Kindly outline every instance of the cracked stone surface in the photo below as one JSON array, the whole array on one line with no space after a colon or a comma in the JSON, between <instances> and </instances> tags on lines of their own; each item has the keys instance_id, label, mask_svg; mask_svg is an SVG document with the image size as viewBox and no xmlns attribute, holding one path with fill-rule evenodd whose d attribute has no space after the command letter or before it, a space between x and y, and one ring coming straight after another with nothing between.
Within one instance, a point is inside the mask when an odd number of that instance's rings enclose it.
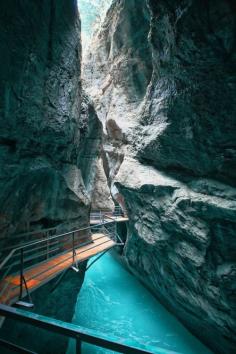
<instances>
[{"instance_id":1,"label":"cracked stone surface","mask_svg":"<svg viewBox=\"0 0 236 354\"><path fill-rule=\"evenodd\" d=\"M192 1L114 0L100 31L94 36L84 69L86 89L94 102L97 114L103 125L104 137L104 166L112 190L117 188L124 197L130 220L129 232L123 256L130 268L183 323L215 352L230 354L234 352L236 344L236 238L236 186L235 182L236 168L236 107L235 103L236 81L236 54L235 37L236 9L233 1Z\"/></svg>"},{"instance_id":2,"label":"cracked stone surface","mask_svg":"<svg viewBox=\"0 0 236 354\"><path fill-rule=\"evenodd\" d=\"M1 64L0 69L0 179L0 238L6 241L6 236L12 237L17 233L39 228L60 225L65 229L75 226L87 225L91 195L90 191L94 173L92 166L98 158L94 156L88 156L84 145L89 150L99 145L100 125L95 113L81 89L81 60L80 21L75 0L46 1L38 2L13 0L9 3L1 2L0 21L1 34L0 39Z\"/></svg>"}]
</instances>

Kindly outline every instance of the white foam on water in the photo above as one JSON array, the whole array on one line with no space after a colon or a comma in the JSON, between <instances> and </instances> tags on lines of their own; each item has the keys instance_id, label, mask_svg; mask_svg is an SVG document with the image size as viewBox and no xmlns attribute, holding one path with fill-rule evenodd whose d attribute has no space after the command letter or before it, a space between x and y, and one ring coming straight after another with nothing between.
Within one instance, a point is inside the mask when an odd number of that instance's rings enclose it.
<instances>
[{"instance_id":1,"label":"white foam on water","mask_svg":"<svg viewBox=\"0 0 236 354\"><path fill-rule=\"evenodd\" d=\"M106 254L92 266L86 274L83 286L78 296L73 323L92 329L98 330L104 333L115 335L122 338L133 340L138 343L163 348L162 353L203 354L210 354L211 352L189 332L184 328L178 320L165 309L139 281L122 267L110 254ZM111 354L116 352L89 345L83 343L83 351L87 354ZM71 339L67 354L75 354L74 342Z\"/></svg>"}]
</instances>

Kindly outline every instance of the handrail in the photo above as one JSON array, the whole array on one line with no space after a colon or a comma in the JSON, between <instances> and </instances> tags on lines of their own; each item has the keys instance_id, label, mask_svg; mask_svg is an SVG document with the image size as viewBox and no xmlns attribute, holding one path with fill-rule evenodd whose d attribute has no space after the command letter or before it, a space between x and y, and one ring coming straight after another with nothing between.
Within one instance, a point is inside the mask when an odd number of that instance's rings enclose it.
<instances>
[{"instance_id":1,"label":"handrail","mask_svg":"<svg viewBox=\"0 0 236 354\"><path fill-rule=\"evenodd\" d=\"M41 275L48 271L49 270L54 268L56 266L54 265L50 267L43 271L42 271L36 275ZM62 263L66 261L64 260L68 260L72 257L70 256L66 257L68 258L61 260L63 261L58 262L57 265L61 264ZM29 277L31 278L27 278L27 281L29 281L33 279L33 277ZM77 255L81 254L82 253L86 251L80 251L82 252L78 252ZM93 246L88 249L92 249L97 246ZM60 254L62 255L64 254L67 253L68 249L67 251L66 251L63 253ZM71 251L74 249L72 248L70 249L69 250L69 251ZM106 241L102 243L108 242L109 241ZM101 236L100 238L102 238Z\"/></svg>"},{"instance_id":2,"label":"handrail","mask_svg":"<svg viewBox=\"0 0 236 354\"><path fill-rule=\"evenodd\" d=\"M13 256L17 249L13 249L8 255L2 262L0 265L0 271L12 256Z\"/></svg>"},{"instance_id":3,"label":"handrail","mask_svg":"<svg viewBox=\"0 0 236 354\"><path fill-rule=\"evenodd\" d=\"M64 236L67 236L73 233L75 233L81 231L85 231L85 230L94 228L94 226L91 227L89 226L84 228L72 230L68 232L62 234L50 236L47 238L39 239L41 240L32 241L23 245L17 247L13 250L21 250L22 248L26 248L32 246L46 242L50 239L50 241L56 239L60 238Z\"/></svg>"},{"instance_id":4,"label":"handrail","mask_svg":"<svg viewBox=\"0 0 236 354\"><path fill-rule=\"evenodd\" d=\"M39 244L47 242L49 239L50 241L52 240L67 236L77 232L88 230L95 228L96 228L96 225L92 225L94 226L83 227L85 228L77 229L58 235L50 236L47 238L39 239L41 240L32 241L28 243L26 243L13 249L3 261L0 265L0 271L2 268L6 263L13 255L16 251L19 251L25 248Z\"/></svg>"},{"instance_id":5,"label":"handrail","mask_svg":"<svg viewBox=\"0 0 236 354\"><path fill-rule=\"evenodd\" d=\"M46 232L55 230L56 231L60 225L58 225L53 227L40 229L38 230L30 231L22 233L16 234L14 235L14 239L20 237L26 236L35 235ZM104 212L102 213L107 213L117 211L115 210L120 210L122 211L121 207L119 205L115 205L114 208L114 210L107 209L91 210L90 214Z\"/></svg>"},{"instance_id":6,"label":"handrail","mask_svg":"<svg viewBox=\"0 0 236 354\"><path fill-rule=\"evenodd\" d=\"M25 236L35 235L45 233L52 230L57 231L59 225L54 227L49 228L41 229L24 233L20 234L18 234L14 235L14 239L17 238ZM82 229L74 230L67 233L75 232L83 230L83 228ZM29 241L29 245L30 244L36 241ZM52 237L55 235L51 235L48 237ZM26 243L22 246L25 246L28 243ZM42 238L43 241L46 238ZM20 246L19 246L16 248L20 247L22 247ZM88 228L90 227L85 227Z\"/></svg>"},{"instance_id":7,"label":"handrail","mask_svg":"<svg viewBox=\"0 0 236 354\"><path fill-rule=\"evenodd\" d=\"M12 239L15 241L20 238L24 237L25 236L30 236L40 234L45 234L43 235L47 236L47 233L51 231L55 231L56 232L59 226L58 224L58 226L36 230L22 233L12 235ZM13 246L10 246L1 248L2 253L4 251L10 250L16 248ZM28 241L31 242L33 241ZM51 234L50 236L52 236Z\"/></svg>"},{"instance_id":8,"label":"handrail","mask_svg":"<svg viewBox=\"0 0 236 354\"><path fill-rule=\"evenodd\" d=\"M20 237L25 236L32 235L40 233L42 233L50 231L55 230L57 229L59 225L57 226L56 226L48 228L36 230L23 233L20 233L13 236L16 237Z\"/></svg>"},{"instance_id":9,"label":"handrail","mask_svg":"<svg viewBox=\"0 0 236 354\"><path fill-rule=\"evenodd\" d=\"M111 219L114 221L115 220L117 216L113 216L105 215L106 218Z\"/></svg>"},{"instance_id":10,"label":"handrail","mask_svg":"<svg viewBox=\"0 0 236 354\"><path fill-rule=\"evenodd\" d=\"M121 209L120 205L115 205L113 209L111 210L111 208L107 208L95 209L91 209L91 212L101 212L99 211L105 212L110 211L112 212L113 211L117 209L121 210L119 209Z\"/></svg>"},{"instance_id":11,"label":"handrail","mask_svg":"<svg viewBox=\"0 0 236 354\"><path fill-rule=\"evenodd\" d=\"M33 352L15 344L8 341L4 340L0 338L0 345L1 345L8 349L17 353L26 354L38 354L35 352Z\"/></svg>"},{"instance_id":12,"label":"handrail","mask_svg":"<svg viewBox=\"0 0 236 354\"><path fill-rule=\"evenodd\" d=\"M132 340L123 339L109 334L105 334L95 330L90 329L80 326L41 315L4 305L0 304L0 315L7 317L29 324L33 326L72 338L77 339L77 346L78 350L77 353L81 353L81 342L85 342L94 345L104 348L116 351L121 353L132 354L155 354L164 352L156 348L140 344Z\"/></svg>"},{"instance_id":13,"label":"handrail","mask_svg":"<svg viewBox=\"0 0 236 354\"><path fill-rule=\"evenodd\" d=\"M14 235L14 239L20 237L32 235L35 235L48 232L53 230L56 231L59 226L59 225L54 227L42 229L37 230L23 233ZM97 216L100 218L102 212L102 216L111 219L117 218L117 214L112 217L106 214L108 213L112 213L114 212L108 209L102 209L100 210L91 210L90 217ZM87 227L73 230L63 234L49 236L51 240L53 237L57 238L57 236L66 236L74 232L82 231L90 228L90 226ZM44 241L44 240L48 238L42 238L44 239L37 240L35 241L30 241L19 246L13 248L13 250L21 249L23 247L34 245L34 242ZM118 210L122 211L121 207L119 206L115 206L114 211ZM95 227L97 225L95 225L91 227ZM0 268L1 270L1 266L0 264Z\"/></svg>"},{"instance_id":14,"label":"handrail","mask_svg":"<svg viewBox=\"0 0 236 354\"><path fill-rule=\"evenodd\" d=\"M23 289L24 287L30 300L30 292L26 283L32 279L30 278L25 279L25 271L30 269L37 265L45 263L49 259L51 260L58 256L68 252L72 252L72 256L67 257L71 260L73 269L77 269L76 253L79 254L76 250L80 247L88 243L92 242L91 235L92 237L92 231L102 227L104 227L104 233L118 245L124 245L118 234L109 228L112 222L103 220L101 222L95 225L72 230L58 235L54 235L46 237L33 241L22 244L14 248L0 264L1 280L7 279L8 276L19 272L20 284L15 287L20 287L19 300L23 298L24 293ZM3 287L0 291L0 296L4 295L5 288ZM110 218L114 222L116 222L115 218ZM42 250L39 254L38 249ZM93 249L92 245L89 249ZM59 242L60 238L63 241ZM107 225L107 229L105 230L106 225ZM56 267L55 264L52 268Z\"/></svg>"},{"instance_id":15,"label":"handrail","mask_svg":"<svg viewBox=\"0 0 236 354\"><path fill-rule=\"evenodd\" d=\"M120 207L122 206L116 205L113 210L109 209L102 209L98 210L98 209L91 210L90 215L98 214L102 213L104 214L109 213L113 213L120 212L122 215L125 211L126 213L126 208L125 210Z\"/></svg>"},{"instance_id":16,"label":"handrail","mask_svg":"<svg viewBox=\"0 0 236 354\"><path fill-rule=\"evenodd\" d=\"M118 245L124 245L124 243L120 236L119 235L116 231L115 227L114 230L110 231L112 230L109 230L109 227L111 227L111 223L106 223L108 224L107 226L105 225L102 226L102 230L103 229L105 234L111 235L111 232L115 237L115 238L119 240L119 244L117 242L117 246Z\"/></svg>"}]
</instances>

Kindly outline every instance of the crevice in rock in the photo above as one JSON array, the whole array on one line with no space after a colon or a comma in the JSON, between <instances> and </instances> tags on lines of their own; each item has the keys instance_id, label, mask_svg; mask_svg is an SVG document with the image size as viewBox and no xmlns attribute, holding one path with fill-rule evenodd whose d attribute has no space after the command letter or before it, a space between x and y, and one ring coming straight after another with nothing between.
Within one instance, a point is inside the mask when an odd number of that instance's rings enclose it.
<instances>
[{"instance_id":1,"label":"crevice in rock","mask_svg":"<svg viewBox=\"0 0 236 354\"><path fill-rule=\"evenodd\" d=\"M235 281L235 273L231 270L234 254L235 246L231 236L236 232L235 215L236 208L235 173L236 150L234 117L236 110L234 102L235 89L235 13L232 1L215 2L179 1L136 1L122 0L113 3L102 25L92 38L90 50L85 57L83 73L86 89L92 100L98 117L103 125L103 140L102 155L104 168L112 194L124 198L128 212L130 227L122 257L129 267L182 322L217 353L231 353L235 344L231 331L235 323L235 310L232 304L233 294L229 284ZM224 280L219 280L218 273L223 270L227 273ZM218 345L214 342L217 335Z\"/></svg>"},{"instance_id":2,"label":"crevice in rock","mask_svg":"<svg viewBox=\"0 0 236 354\"><path fill-rule=\"evenodd\" d=\"M236 325L235 298L235 280L236 185L235 104L236 21L234 1L158 0L122 0L116 1L102 0L102 9L110 7L102 23L97 22L93 36L82 31L82 44L87 37L90 43L83 55L83 67L81 79L81 64L82 58L80 22L74 0L54 0L39 2L14 0L11 4L3 1L1 5L0 27L1 39L0 93L4 103L0 108L0 206L0 243L6 247L18 232L56 225L65 230L88 225L90 207L112 210L117 202L128 210L129 227L120 225L117 231L126 244L120 255L131 271L198 337L217 353L231 354L235 347L234 329ZM86 28L93 28L94 21L90 17ZM78 4L95 5L87 0L81 0Z\"/></svg>"}]
</instances>

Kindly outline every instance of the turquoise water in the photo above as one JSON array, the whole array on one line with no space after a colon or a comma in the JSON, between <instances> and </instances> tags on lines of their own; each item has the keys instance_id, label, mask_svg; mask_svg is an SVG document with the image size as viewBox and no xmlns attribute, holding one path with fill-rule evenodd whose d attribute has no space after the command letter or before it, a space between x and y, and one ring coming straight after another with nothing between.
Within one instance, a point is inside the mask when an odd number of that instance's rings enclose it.
<instances>
[{"instance_id":1,"label":"turquoise water","mask_svg":"<svg viewBox=\"0 0 236 354\"><path fill-rule=\"evenodd\" d=\"M77 300L73 323L84 326L88 328L99 330L106 333L111 333L116 336L134 340L140 343L165 348L164 353L201 354L210 354L211 352L204 346L183 327L178 320L167 311L146 289L109 254L106 254L91 267L87 272L83 286ZM83 353L92 354L115 353L115 352L86 344L83 344ZM73 339L71 341L68 348L67 354L74 354L75 352Z\"/></svg>"}]
</instances>

